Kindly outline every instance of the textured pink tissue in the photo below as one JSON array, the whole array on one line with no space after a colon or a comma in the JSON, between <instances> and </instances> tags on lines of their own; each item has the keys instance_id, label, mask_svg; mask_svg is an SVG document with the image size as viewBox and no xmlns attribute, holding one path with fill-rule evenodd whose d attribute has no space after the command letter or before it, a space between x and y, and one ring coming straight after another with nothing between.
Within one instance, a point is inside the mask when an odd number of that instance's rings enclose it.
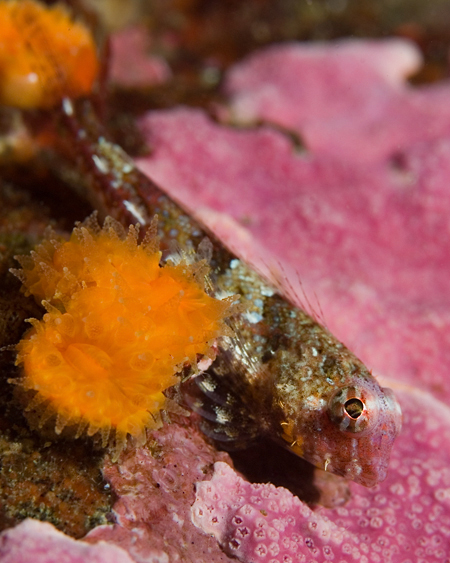
<instances>
[{"instance_id":1,"label":"textured pink tissue","mask_svg":"<svg viewBox=\"0 0 450 563\"><path fill-rule=\"evenodd\" d=\"M287 44L271 47L236 65L230 72L225 83L227 93L231 96L231 112L236 120L246 122L261 120L275 123L298 133L311 151L351 162L373 162L390 156L421 141L439 138L450 130L450 109L448 102L449 84L414 88L407 85L404 78L420 67L421 58L417 48L403 40L392 39L385 41L371 41L345 40L331 44Z\"/></svg>"},{"instance_id":2,"label":"textured pink tissue","mask_svg":"<svg viewBox=\"0 0 450 563\"><path fill-rule=\"evenodd\" d=\"M92 545L82 541L77 541L56 530L51 524L30 519L27 519L14 528L4 531L0 536L0 562L5 563L133 563L133 561L125 550L112 544L102 542Z\"/></svg>"},{"instance_id":3,"label":"textured pink tissue","mask_svg":"<svg viewBox=\"0 0 450 563\"><path fill-rule=\"evenodd\" d=\"M114 507L116 523L112 526L99 526L89 533L85 540L92 542L103 540L113 542L128 551L136 563L203 562L226 563L229 559L221 550L216 540L197 529L191 521L191 506L195 500L194 483L211 477L214 462L230 461L227 454L217 451L205 442L200 432L193 428L188 430L172 423L152 433L148 448L129 449L122 458L120 464L107 463L103 472L119 498Z\"/></svg>"},{"instance_id":4,"label":"textured pink tissue","mask_svg":"<svg viewBox=\"0 0 450 563\"><path fill-rule=\"evenodd\" d=\"M141 88L154 86L168 81L171 77L171 72L169 66L163 58L151 53L148 32L144 26L140 27L139 26L126 28L113 34L110 40L111 58L111 62L109 70L109 78L111 82L124 88Z\"/></svg>"}]
</instances>

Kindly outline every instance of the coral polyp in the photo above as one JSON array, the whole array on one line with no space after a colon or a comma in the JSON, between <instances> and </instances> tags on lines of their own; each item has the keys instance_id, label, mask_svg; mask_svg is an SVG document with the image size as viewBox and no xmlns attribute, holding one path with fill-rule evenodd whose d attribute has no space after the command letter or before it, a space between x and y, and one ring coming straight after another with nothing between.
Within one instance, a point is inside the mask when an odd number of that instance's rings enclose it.
<instances>
[{"instance_id":1,"label":"coral polyp","mask_svg":"<svg viewBox=\"0 0 450 563\"><path fill-rule=\"evenodd\" d=\"M36 108L48 108L61 101L64 96L76 97L90 93L98 72L99 65L94 41L90 30L81 23L74 21L66 8L57 4L51 8L32 0L12 1L0 1L0 103L25 109Z\"/></svg>"},{"instance_id":2,"label":"coral polyp","mask_svg":"<svg viewBox=\"0 0 450 563\"><path fill-rule=\"evenodd\" d=\"M32 327L18 345L17 364L23 365L23 376L18 382L24 389L37 391L29 408L42 408L41 424L56 413L56 432L60 433L66 425L78 425L77 436L86 429L89 436L100 431L104 447L111 439L111 429L115 436L115 457L123 448L129 434L139 443L145 442L145 429L160 426L161 420L160 411L168 405L163 391L180 381L176 375L183 367L195 365L199 356L214 356L212 347L218 337L232 334L224 320L232 311L235 297L218 300L206 292L208 266L205 261L186 257L160 266L161 255L154 229L150 228L142 243L138 244L138 228L130 226L128 232L115 220L108 218L101 229L93 215L85 223L76 226L68 242L52 234L29 256L17 257L24 269L13 272L24 282L24 291L43 303L47 311L42 321L31 319Z\"/></svg>"}]
</instances>

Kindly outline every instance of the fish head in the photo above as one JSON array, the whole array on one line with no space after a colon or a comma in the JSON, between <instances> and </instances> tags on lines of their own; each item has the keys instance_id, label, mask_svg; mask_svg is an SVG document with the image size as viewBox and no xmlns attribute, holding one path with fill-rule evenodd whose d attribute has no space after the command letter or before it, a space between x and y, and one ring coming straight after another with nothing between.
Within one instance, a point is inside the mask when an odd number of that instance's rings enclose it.
<instances>
[{"instance_id":1,"label":"fish head","mask_svg":"<svg viewBox=\"0 0 450 563\"><path fill-rule=\"evenodd\" d=\"M392 445L401 428L401 409L393 393L390 389L380 387L376 380L368 373L358 374L351 380L334 390L311 409L304 409L299 415L296 422L290 428L285 426L283 437L289 448L297 454L318 467L368 487L374 486L386 478Z\"/></svg>"}]
</instances>

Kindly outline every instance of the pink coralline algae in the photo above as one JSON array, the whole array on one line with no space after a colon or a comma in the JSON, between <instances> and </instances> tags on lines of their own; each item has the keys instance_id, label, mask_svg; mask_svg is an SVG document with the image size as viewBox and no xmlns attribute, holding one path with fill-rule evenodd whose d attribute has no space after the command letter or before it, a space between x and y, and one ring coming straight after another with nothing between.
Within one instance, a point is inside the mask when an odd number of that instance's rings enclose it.
<instances>
[{"instance_id":1,"label":"pink coralline algae","mask_svg":"<svg viewBox=\"0 0 450 563\"><path fill-rule=\"evenodd\" d=\"M399 148L403 149L420 141L436 139L448 132L450 124L450 109L446 103L448 99L448 85L442 84L418 88L408 87L404 79L420 68L421 57L416 47L403 40L392 39L385 41L371 41L345 40L331 44L287 44L271 47L236 65L228 75L225 86L231 98L231 115L238 121L251 122L257 120L272 122L299 133L310 150L351 162L369 162L388 157Z\"/></svg>"},{"instance_id":2,"label":"pink coralline algae","mask_svg":"<svg viewBox=\"0 0 450 563\"><path fill-rule=\"evenodd\" d=\"M168 81L171 77L171 72L169 67L163 58L148 53L149 49L149 38L145 27L131 27L114 33L111 37L111 65L109 70L111 82L125 88L138 88L155 86ZM130 64L130 53L133 53L133 64Z\"/></svg>"},{"instance_id":3,"label":"pink coralline algae","mask_svg":"<svg viewBox=\"0 0 450 563\"><path fill-rule=\"evenodd\" d=\"M192 428L187 429L172 423L159 430L152 432L148 447L128 450L122 457L120 464L108 463L103 471L119 498L114 507L115 525L99 526L89 533L86 539L91 542L103 540L117 544L129 552L136 563L158 563L202 561L227 562L228 558L220 549L216 541L196 528L191 521L190 510L195 498L194 483L210 477L214 461L230 459L226 454L217 452L205 442L199 431Z\"/></svg>"},{"instance_id":4,"label":"pink coralline algae","mask_svg":"<svg viewBox=\"0 0 450 563\"><path fill-rule=\"evenodd\" d=\"M315 513L298 499L282 488L277 488L272 485L250 484L238 476L227 464L218 462L212 481L200 483L197 488L197 498L192 511L193 522L207 533L214 535L227 553L245 561L261 561L269 559L273 562L277 561L301 561L307 554L311 557L323 553L333 557L333 550L329 544L341 546L342 542L348 540L349 534L330 522L327 518Z\"/></svg>"},{"instance_id":5,"label":"pink coralline algae","mask_svg":"<svg viewBox=\"0 0 450 563\"><path fill-rule=\"evenodd\" d=\"M3 532L0 537L0 562L6 563L63 563L134 563L127 553L119 547L103 542L92 545L82 541L77 541L56 530L52 525L31 519L27 519L16 527Z\"/></svg>"}]
</instances>

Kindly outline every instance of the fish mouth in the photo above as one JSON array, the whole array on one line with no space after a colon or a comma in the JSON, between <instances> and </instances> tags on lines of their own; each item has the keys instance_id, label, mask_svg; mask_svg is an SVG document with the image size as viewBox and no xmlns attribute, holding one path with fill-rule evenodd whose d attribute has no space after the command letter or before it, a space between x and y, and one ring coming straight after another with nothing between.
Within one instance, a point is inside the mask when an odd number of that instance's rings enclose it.
<instances>
[{"instance_id":1,"label":"fish mouth","mask_svg":"<svg viewBox=\"0 0 450 563\"><path fill-rule=\"evenodd\" d=\"M340 476L366 487L372 487L385 480L388 471L390 448L386 451L377 451L376 445L370 440L370 436L359 440L353 439L351 444L347 444L334 452L328 456L326 462L320 467L326 471Z\"/></svg>"},{"instance_id":2,"label":"fish mouth","mask_svg":"<svg viewBox=\"0 0 450 563\"><path fill-rule=\"evenodd\" d=\"M367 487L373 487L385 480L387 474L389 459L370 465L364 464L358 459L353 459L342 467L335 467L330 463L326 470L338 475L339 475L360 485Z\"/></svg>"}]
</instances>

